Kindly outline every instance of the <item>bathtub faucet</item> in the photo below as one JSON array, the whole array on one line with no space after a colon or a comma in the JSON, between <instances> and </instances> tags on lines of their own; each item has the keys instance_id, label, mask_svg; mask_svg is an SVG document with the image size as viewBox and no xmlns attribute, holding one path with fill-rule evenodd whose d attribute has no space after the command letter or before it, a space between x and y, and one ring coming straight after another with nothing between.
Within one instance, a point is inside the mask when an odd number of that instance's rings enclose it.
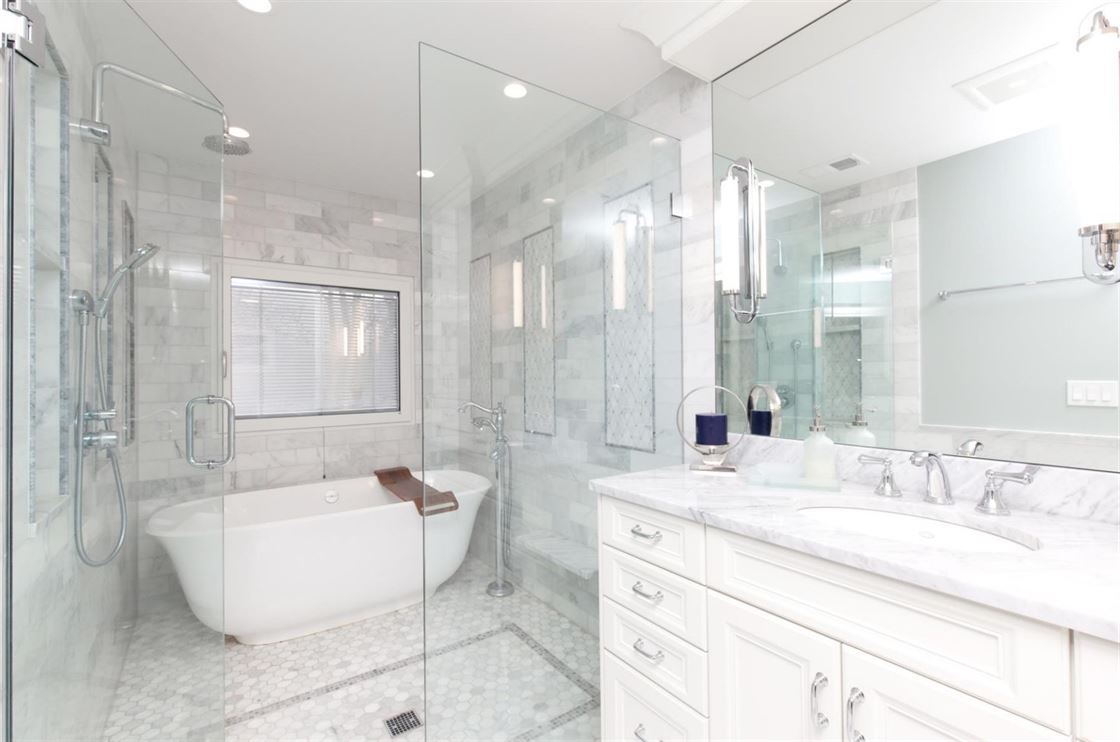
<instances>
[{"instance_id":1,"label":"bathtub faucet","mask_svg":"<svg viewBox=\"0 0 1120 742\"><path fill-rule=\"evenodd\" d=\"M483 414L472 418L472 423L477 430L491 430L495 436L494 444L489 453L489 458L494 465L496 487L495 496L495 578L487 587L487 593L494 597L507 597L515 591L512 583L506 579L506 571L510 561L511 506L510 489L512 471L509 443L504 434L505 407L499 402L491 409L469 401L461 404L458 409L461 414L473 409Z\"/></svg>"},{"instance_id":2,"label":"bathtub faucet","mask_svg":"<svg viewBox=\"0 0 1120 742\"><path fill-rule=\"evenodd\" d=\"M471 421L475 428L479 430L491 430L499 441L504 440L504 422L505 410L503 405L499 403L493 408L488 408L473 402L468 401L460 405L458 412L462 413L472 408L481 412L489 417L475 416Z\"/></svg>"}]
</instances>

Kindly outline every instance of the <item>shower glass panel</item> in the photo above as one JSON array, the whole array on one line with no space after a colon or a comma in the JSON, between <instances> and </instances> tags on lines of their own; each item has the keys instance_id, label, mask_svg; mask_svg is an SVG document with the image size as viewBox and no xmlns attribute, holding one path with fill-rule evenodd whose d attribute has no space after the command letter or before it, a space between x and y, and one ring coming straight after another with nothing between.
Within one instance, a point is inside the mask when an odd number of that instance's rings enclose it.
<instances>
[{"instance_id":1,"label":"shower glass panel","mask_svg":"<svg viewBox=\"0 0 1120 742\"><path fill-rule=\"evenodd\" d=\"M3 161L12 186L3 203L10 233L5 292L14 305L5 317L5 356L11 360L11 427L5 430L5 737L14 740L222 739L223 733L222 535L222 470L187 463L186 402L220 390L218 282L221 257L222 155L202 147L203 138L223 132L220 105L124 2L44 3L34 34L42 53L30 57L3 49L4 121L12 141ZM168 555L146 531L151 514L164 505L202 499L196 512L197 546L191 558L204 564L208 575L196 604L188 606L173 575ZM193 444L197 459L219 459L228 444L217 410L205 404L196 416ZM191 103L158 86L174 86L199 100ZM102 101L100 121L94 121L96 97Z\"/></svg>"},{"instance_id":2,"label":"shower glass panel","mask_svg":"<svg viewBox=\"0 0 1120 742\"><path fill-rule=\"evenodd\" d=\"M681 229L670 209L670 194L680 189L680 146L677 140L440 50L421 46L421 165L432 177L421 178L424 444L425 476L440 470L466 470L486 477L493 484L481 503L460 499L458 510L425 517L426 602L425 607L426 704L419 712L430 740L552 739L587 740L599 737L597 510L589 479L682 462L674 415L681 396ZM513 589L487 591L500 568ZM496 444L497 406L508 447ZM459 407L472 400L495 413ZM500 497L497 471L509 473Z\"/></svg>"}]
</instances>

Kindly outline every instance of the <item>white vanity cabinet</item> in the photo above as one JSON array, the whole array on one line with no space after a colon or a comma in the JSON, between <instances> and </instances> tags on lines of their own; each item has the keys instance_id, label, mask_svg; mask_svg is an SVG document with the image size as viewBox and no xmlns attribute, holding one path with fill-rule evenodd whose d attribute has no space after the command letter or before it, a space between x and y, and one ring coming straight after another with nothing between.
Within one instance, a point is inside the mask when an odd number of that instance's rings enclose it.
<instances>
[{"instance_id":1,"label":"white vanity cabinet","mask_svg":"<svg viewBox=\"0 0 1120 742\"><path fill-rule=\"evenodd\" d=\"M604 739L637 742L785 740L869 742L892 740L968 740L1120 742L1120 645L895 580L604 496L600 497L601 552L601 637Z\"/></svg>"}]
</instances>

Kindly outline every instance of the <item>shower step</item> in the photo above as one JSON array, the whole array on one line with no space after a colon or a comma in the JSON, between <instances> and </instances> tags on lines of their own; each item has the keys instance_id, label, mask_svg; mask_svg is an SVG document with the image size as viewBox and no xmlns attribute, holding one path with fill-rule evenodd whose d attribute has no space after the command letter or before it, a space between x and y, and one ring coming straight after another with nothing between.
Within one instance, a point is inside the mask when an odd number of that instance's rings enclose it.
<instances>
[{"instance_id":1,"label":"shower step","mask_svg":"<svg viewBox=\"0 0 1120 742\"><path fill-rule=\"evenodd\" d=\"M596 550L580 543L548 532L532 532L515 537L515 543L523 550L575 574L585 580L590 579L598 573L598 559Z\"/></svg>"}]
</instances>

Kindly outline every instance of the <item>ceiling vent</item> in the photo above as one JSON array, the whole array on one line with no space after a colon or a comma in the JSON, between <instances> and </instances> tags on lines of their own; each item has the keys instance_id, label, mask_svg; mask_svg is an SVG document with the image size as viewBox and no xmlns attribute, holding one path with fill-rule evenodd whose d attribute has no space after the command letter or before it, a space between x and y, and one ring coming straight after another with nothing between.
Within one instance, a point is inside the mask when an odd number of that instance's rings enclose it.
<instances>
[{"instance_id":1,"label":"ceiling vent","mask_svg":"<svg viewBox=\"0 0 1120 742\"><path fill-rule=\"evenodd\" d=\"M853 168L860 164L859 160L852 156L848 156L833 162L829 163L829 168L830 167L837 171L844 171Z\"/></svg>"},{"instance_id":2,"label":"ceiling vent","mask_svg":"<svg viewBox=\"0 0 1120 742\"><path fill-rule=\"evenodd\" d=\"M822 164L801 170L803 174L812 178L819 178L847 171L867 164L867 160L858 155L849 153L849 154L833 159L826 164Z\"/></svg>"},{"instance_id":3,"label":"ceiling vent","mask_svg":"<svg viewBox=\"0 0 1120 742\"><path fill-rule=\"evenodd\" d=\"M985 111L1022 96L1051 88L1057 76L1057 65L1056 54L1059 45L1053 45L955 84L954 88L978 108Z\"/></svg>"}]
</instances>

